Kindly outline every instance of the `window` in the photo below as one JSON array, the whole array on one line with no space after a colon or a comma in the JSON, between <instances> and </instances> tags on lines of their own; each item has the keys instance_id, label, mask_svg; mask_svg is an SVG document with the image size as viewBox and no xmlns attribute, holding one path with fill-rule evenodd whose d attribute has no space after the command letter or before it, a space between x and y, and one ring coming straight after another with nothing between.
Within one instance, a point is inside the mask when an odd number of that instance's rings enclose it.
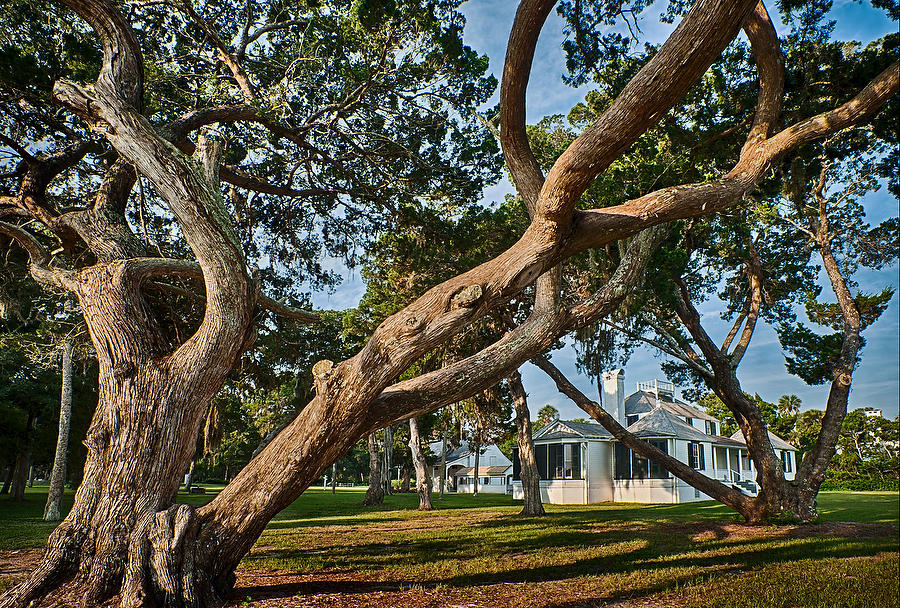
<instances>
[{"instance_id":1,"label":"window","mask_svg":"<svg viewBox=\"0 0 900 608\"><path fill-rule=\"evenodd\" d=\"M685 417L685 421L688 425L693 426L693 418L691 417Z\"/></svg>"},{"instance_id":2,"label":"window","mask_svg":"<svg viewBox=\"0 0 900 608\"><path fill-rule=\"evenodd\" d=\"M688 463L690 467L699 470L705 470L705 453L704 444L697 442L688 442Z\"/></svg>"},{"instance_id":3,"label":"window","mask_svg":"<svg viewBox=\"0 0 900 608\"><path fill-rule=\"evenodd\" d=\"M630 450L624 445L618 442L614 443L615 461L615 479L631 479L631 461Z\"/></svg>"},{"instance_id":4,"label":"window","mask_svg":"<svg viewBox=\"0 0 900 608\"><path fill-rule=\"evenodd\" d=\"M633 424L639 420L639 416L637 415L630 415L626 416L626 426L629 426Z\"/></svg>"},{"instance_id":5,"label":"window","mask_svg":"<svg viewBox=\"0 0 900 608\"><path fill-rule=\"evenodd\" d=\"M649 477L649 461L636 453L632 452L632 476L636 479L644 479Z\"/></svg>"},{"instance_id":6,"label":"window","mask_svg":"<svg viewBox=\"0 0 900 608\"><path fill-rule=\"evenodd\" d=\"M751 466L749 457L747 452L742 450L740 454L741 460L741 464L742 470L751 470Z\"/></svg>"},{"instance_id":7,"label":"window","mask_svg":"<svg viewBox=\"0 0 900 608\"><path fill-rule=\"evenodd\" d=\"M556 479L582 479L582 473L581 467L582 461L581 455L582 444L578 443L553 443L535 445L535 455L539 479L545 480ZM513 455L513 479L521 479L521 463L518 450L514 448Z\"/></svg>"},{"instance_id":8,"label":"window","mask_svg":"<svg viewBox=\"0 0 900 608\"><path fill-rule=\"evenodd\" d=\"M571 461L572 479L582 479L582 444L578 443L576 444L571 444Z\"/></svg>"},{"instance_id":9,"label":"window","mask_svg":"<svg viewBox=\"0 0 900 608\"><path fill-rule=\"evenodd\" d=\"M792 460L790 452L786 451L781 451L781 460L784 472L788 473L792 472Z\"/></svg>"},{"instance_id":10,"label":"window","mask_svg":"<svg viewBox=\"0 0 900 608\"><path fill-rule=\"evenodd\" d=\"M512 480L521 480L521 461L519 455L519 448L513 448L512 468Z\"/></svg>"},{"instance_id":11,"label":"window","mask_svg":"<svg viewBox=\"0 0 900 608\"><path fill-rule=\"evenodd\" d=\"M650 460L649 466L650 470L650 479L669 479L669 472L662 466ZM648 440L648 442L655 447L656 447L664 453L668 454L668 441L664 439Z\"/></svg>"},{"instance_id":12,"label":"window","mask_svg":"<svg viewBox=\"0 0 900 608\"><path fill-rule=\"evenodd\" d=\"M706 433L709 435L717 435L717 427L716 422L707 420L706 423Z\"/></svg>"},{"instance_id":13,"label":"window","mask_svg":"<svg viewBox=\"0 0 900 608\"><path fill-rule=\"evenodd\" d=\"M560 479L564 478L564 457L563 444L550 444L548 447L549 471L549 479Z\"/></svg>"},{"instance_id":14,"label":"window","mask_svg":"<svg viewBox=\"0 0 900 608\"><path fill-rule=\"evenodd\" d=\"M669 473L665 468L633 452L623 444L616 442L614 447L615 463L615 479L669 479ZM655 439L647 442L668 454L668 442L664 439Z\"/></svg>"},{"instance_id":15,"label":"window","mask_svg":"<svg viewBox=\"0 0 900 608\"><path fill-rule=\"evenodd\" d=\"M548 479L547 458L547 445L535 445L535 453L536 465L539 479Z\"/></svg>"},{"instance_id":16,"label":"window","mask_svg":"<svg viewBox=\"0 0 900 608\"><path fill-rule=\"evenodd\" d=\"M484 485L490 485L490 477L484 477L481 482L483 486Z\"/></svg>"}]
</instances>

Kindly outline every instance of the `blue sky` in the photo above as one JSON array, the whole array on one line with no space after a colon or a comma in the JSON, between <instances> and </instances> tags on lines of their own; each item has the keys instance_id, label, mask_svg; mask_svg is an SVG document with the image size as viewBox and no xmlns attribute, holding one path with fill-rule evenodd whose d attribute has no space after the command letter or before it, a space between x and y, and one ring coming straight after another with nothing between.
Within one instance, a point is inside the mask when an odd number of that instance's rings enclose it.
<instances>
[{"instance_id":1,"label":"blue sky","mask_svg":"<svg viewBox=\"0 0 900 608\"><path fill-rule=\"evenodd\" d=\"M886 417L897 417L900 402L900 304L896 292L884 316L865 333L867 344L854 377L849 409L870 406L882 409ZM785 393L801 396L805 408L824 408L828 386L811 387L786 372L782 353L775 334L769 327L760 326L739 369L739 377L745 390L772 402ZM549 114L564 114L583 98L589 87L575 89L562 84L564 69L562 22L554 13L540 36L527 96L527 116L530 124ZM501 75L506 42L517 3L507 0L469 0L461 7L467 18L465 38L467 44L490 58L491 71L497 76ZM896 30L896 25L885 18L883 13L849 0L839 0L834 3L835 37L866 42ZM585 417L584 413L556 391L551 382L535 367L527 363L521 369L532 412L548 403L557 408L563 418ZM653 349L643 348L635 352L626 368L625 380L627 392L634 390L635 382L664 377L658 366L663 361ZM355 305L364 289L355 271L334 294L317 294L313 301L321 308L347 308ZM567 348L553 353L553 360L586 394L596 398L597 388L575 370L573 348ZM868 271L857 277L863 290L871 292L900 283L897 266L878 272ZM649 41L660 41L673 27L654 20L661 10L651 7L644 12L640 27ZM700 306L705 325L714 337L722 337L728 328L719 319L721 304L714 300ZM898 202L882 190L871 197L872 222L898 213ZM506 181L485 191L485 202L497 201L513 189Z\"/></svg>"}]
</instances>

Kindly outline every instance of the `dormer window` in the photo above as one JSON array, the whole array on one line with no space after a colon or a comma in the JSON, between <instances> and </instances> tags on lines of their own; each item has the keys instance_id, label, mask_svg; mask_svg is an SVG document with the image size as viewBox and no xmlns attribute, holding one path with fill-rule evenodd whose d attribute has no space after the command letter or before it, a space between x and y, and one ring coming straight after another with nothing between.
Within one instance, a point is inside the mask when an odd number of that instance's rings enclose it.
<instances>
[{"instance_id":1,"label":"dormer window","mask_svg":"<svg viewBox=\"0 0 900 608\"><path fill-rule=\"evenodd\" d=\"M713 435L717 435L717 427L716 422L707 420L706 423L706 434L713 436Z\"/></svg>"}]
</instances>

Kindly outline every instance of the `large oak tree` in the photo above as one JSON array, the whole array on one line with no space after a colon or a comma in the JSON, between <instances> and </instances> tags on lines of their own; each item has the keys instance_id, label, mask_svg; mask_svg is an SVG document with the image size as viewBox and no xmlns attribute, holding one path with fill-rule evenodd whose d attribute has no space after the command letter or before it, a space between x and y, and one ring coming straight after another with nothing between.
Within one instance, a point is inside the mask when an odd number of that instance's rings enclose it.
<instances>
[{"instance_id":1,"label":"large oak tree","mask_svg":"<svg viewBox=\"0 0 900 608\"><path fill-rule=\"evenodd\" d=\"M510 35L500 98L500 133L505 160L532 219L517 242L495 258L438 285L381 323L357 354L343 362L320 361L312 367L316 396L209 504L197 509L173 503L179 478L191 458L201 417L236 359L252 342L256 305L304 316L262 296L246 261L251 254L234 228L247 201L225 202L221 180L240 188L269 188L232 163L219 140L197 129L218 122L264 129L259 142L281 137L303 149L303 124L282 125L258 102L259 86L268 73L249 72L248 45L268 32L284 32L292 20L311 25L341 13L337 9L310 16L266 14L272 21L260 26L252 1L244 9L199 15L188 3L148 4L167 25L167 15L178 13L185 28L212 50L194 67L199 74L213 60L243 97L239 105L194 108L187 116L159 122L160 114L176 111L147 103L148 81L168 79L177 90L179 74L148 68L145 57L162 38L146 39L133 22L138 13L106 0L65 0L90 25L102 47L102 66L92 86L90 69L63 75L53 85L53 98L66 112L42 115L48 122L80 117L102 145L113 149L95 198L71 211L47 198L47 185L85 155L91 144L79 141L46 158L9 136L5 142L23 157L19 188L5 198L0 232L28 249L35 279L78 295L100 362L100 401L87 441L90 447L84 480L69 516L51 536L45 556L34 572L0 601L3 606L93 604L115 596L119 605L209 606L219 604L234 582L234 569L273 516L291 502L356 441L371 431L486 390L566 333L611 311L641 277L667 222L736 206L786 152L872 116L898 89L898 66L891 66L860 91L844 95L832 109L779 126L782 85L777 65L778 42L764 9L754 1L698 0L662 47L638 69L599 116L543 176L530 149L524 125L526 88L538 35L555 1L525 0L519 5ZM662 188L610 208L579 210L576 203L595 178L682 98L744 26L752 42L761 81L755 116L735 166L710 180ZM397 383L398 377L430 351L536 282L535 305L529 317L493 344L453 364ZM127 196L138 178L159 196L183 240L180 257L153 257L125 221ZM576 303L561 302L559 264L574 254L637 234L608 282ZM145 295L154 280L202 277L205 290L202 318L188 333L160 324ZM87 249L77 266L63 261L15 218L37 219L66 246L80 239ZM391 3L408 11L398 21L415 29L424 21L434 39L445 36L435 4ZM335 105L317 106L306 114L310 123L327 130L356 107L352 90ZM428 181L416 174L386 179L367 191L374 199L394 193L389 187ZM391 161L348 142L346 148L374 174ZM293 72L283 63L275 79L286 86L285 97L301 103L307 89L289 90ZM391 19L366 12L374 3L355 3L362 21L375 28ZM323 157L298 169L314 179L323 164L340 169ZM400 200L410 204L441 189L439 181ZM427 56L422 66L443 65L441 52ZM248 163L266 154L260 144L247 153ZM404 60L409 54L384 52L384 61ZM316 61L297 61L298 70L316 70ZM403 50L414 48L414 37L405 39ZM464 91L466 79L448 80ZM447 143L440 152L463 153ZM357 192L356 181L342 190ZM219 83L213 71L208 87Z\"/></svg>"}]
</instances>

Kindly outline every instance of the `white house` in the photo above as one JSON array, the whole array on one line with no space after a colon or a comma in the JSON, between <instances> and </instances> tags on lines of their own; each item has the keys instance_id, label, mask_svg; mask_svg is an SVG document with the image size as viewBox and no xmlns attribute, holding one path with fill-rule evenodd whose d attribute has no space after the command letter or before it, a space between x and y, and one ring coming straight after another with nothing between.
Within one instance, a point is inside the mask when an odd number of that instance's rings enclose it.
<instances>
[{"instance_id":1,"label":"white house","mask_svg":"<svg viewBox=\"0 0 900 608\"><path fill-rule=\"evenodd\" d=\"M512 480L512 462L500 450L496 445L485 445L480 448L478 467L478 491L486 493L505 493ZM446 489L450 491L473 494L475 486L475 454L466 441L462 441L460 446L452 449L448 447L446 462L447 472ZM432 452L438 455L436 464L432 468L433 488L439 488L440 480L440 458L443 442L435 442L428 445Z\"/></svg>"},{"instance_id":2,"label":"white house","mask_svg":"<svg viewBox=\"0 0 900 608\"><path fill-rule=\"evenodd\" d=\"M533 437L543 502L562 504L586 504L610 501L620 502L677 503L710 498L619 443L600 424L556 420L536 432ZM672 383L659 381L638 384L636 393L624 396L624 374L621 369L603 375L603 407L631 432L708 476L722 481L750 495L757 494L756 471L747 454L746 443L739 432L731 437L720 436L721 424L717 419L675 398L675 388ZM796 448L770 433L774 448L781 458L786 478L793 479L796 468ZM522 498L518 453L514 453L513 466L513 498Z\"/></svg>"}]
</instances>

